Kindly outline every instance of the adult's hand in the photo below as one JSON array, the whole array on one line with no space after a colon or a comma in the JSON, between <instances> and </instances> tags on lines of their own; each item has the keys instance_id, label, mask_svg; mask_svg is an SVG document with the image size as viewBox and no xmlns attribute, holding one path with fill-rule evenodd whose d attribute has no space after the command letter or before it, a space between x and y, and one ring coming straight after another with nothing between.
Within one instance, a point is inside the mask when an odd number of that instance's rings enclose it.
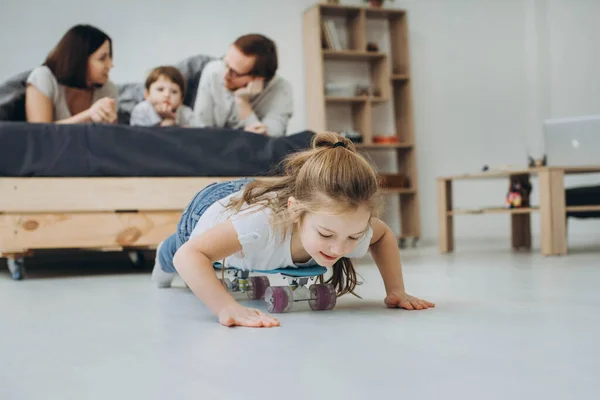
<instances>
[{"instance_id":1,"label":"adult's hand","mask_svg":"<svg viewBox=\"0 0 600 400\"><path fill-rule=\"evenodd\" d=\"M267 126L261 123L256 123L258 124L253 124L246 127L245 131L251 132L256 134L267 135Z\"/></svg>"},{"instance_id":2,"label":"adult's hand","mask_svg":"<svg viewBox=\"0 0 600 400\"><path fill-rule=\"evenodd\" d=\"M114 123L117 119L117 113L115 100L113 98L105 97L95 102L89 109L89 116L91 121L97 123Z\"/></svg>"}]
</instances>

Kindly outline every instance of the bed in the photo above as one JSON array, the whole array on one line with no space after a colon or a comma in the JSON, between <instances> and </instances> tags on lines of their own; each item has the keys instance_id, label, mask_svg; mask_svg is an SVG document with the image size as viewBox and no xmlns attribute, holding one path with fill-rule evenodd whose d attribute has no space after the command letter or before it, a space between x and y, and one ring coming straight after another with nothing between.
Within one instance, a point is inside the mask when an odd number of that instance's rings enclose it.
<instances>
[{"instance_id":1,"label":"bed","mask_svg":"<svg viewBox=\"0 0 600 400\"><path fill-rule=\"evenodd\" d=\"M281 172L278 166L286 155L309 147L314 132L306 131L279 138L272 138L231 129L133 127L126 125L73 125L31 124L23 122L0 122L0 255L6 258L12 277L17 280L25 277L24 258L39 249L87 249L129 251L134 262L142 250L154 249L158 243L174 231L182 209L197 191L214 182L250 176L257 177L275 176Z\"/></svg>"},{"instance_id":2,"label":"bed","mask_svg":"<svg viewBox=\"0 0 600 400\"><path fill-rule=\"evenodd\" d=\"M309 146L313 132L300 132L280 138L270 138L230 129L170 128L129 127L130 114L134 106L145 98L143 81L117 84L119 91L118 125L62 125L25 123L25 90L29 69L0 83L0 256L5 257L13 278L24 278L24 257L39 249L68 249L128 250L134 263L140 260L140 250L152 249L174 230L182 209L196 192L211 183L246 176L266 176L279 174L275 167L286 155ZM193 106L200 78L205 65L216 57L200 54L194 55L173 64L184 74L187 89L183 104Z\"/></svg>"}]
</instances>

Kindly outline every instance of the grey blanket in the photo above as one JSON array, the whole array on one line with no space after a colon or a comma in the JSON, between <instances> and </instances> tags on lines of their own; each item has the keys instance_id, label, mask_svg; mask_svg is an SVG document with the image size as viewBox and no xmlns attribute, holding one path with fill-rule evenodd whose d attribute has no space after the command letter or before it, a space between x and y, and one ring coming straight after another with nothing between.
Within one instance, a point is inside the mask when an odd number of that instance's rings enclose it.
<instances>
[{"instance_id":1,"label":"grey blanket","mask_svg":"<svg viewBox=\"0 0 600 400\"><path fill-rule=\"evenodd\" d=\"M26 80L32 70L28 70L12 77L0 84L0 121L25 121L25 96ZM210 61L215 59L215 57L204 55L195 55L174 64L182 73L186 80L186 95L184 99L184 104L193 108L200 78L204 66ZM143 81L146 79L141 79L140 82L131 83L117 84L119 91L119 123L128 125L131 113L136 104L144 100L144 86Z\"/></svg>"},{"instance_id":2,"label":"grey blanket","mask_svg":"<svg viewBox=\"0 0 600 400\"><path fill-rule=\"evenodd\" d=\"M287 155L310 147L314 133L307 131L278 138L252 134L237 129L213 128L148 127L121 125L87 124L78 125L66 124L31 124L23 122L0 122L0 176L21 177L125 177L160 176L164 177L185 176L255 176L279 174L283 172L280 163Z\"/></svg>"}]
</instances>

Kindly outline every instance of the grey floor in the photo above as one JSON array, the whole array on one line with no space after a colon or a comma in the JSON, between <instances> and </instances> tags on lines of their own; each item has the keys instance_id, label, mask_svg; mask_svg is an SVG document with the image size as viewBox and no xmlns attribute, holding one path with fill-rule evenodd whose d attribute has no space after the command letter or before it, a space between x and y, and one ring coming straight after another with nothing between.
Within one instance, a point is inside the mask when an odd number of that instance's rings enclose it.
<instances>
[{"instance_id":1,"label":"grey floor","mask_svg":"<svg viewBox=\"0 0 600 400\"><path fill-rule=\"evenodd\" d=\"M563 258L543 258L537 253L510 253L503 244L465 248L450 256L440 256L434 247L403 252L406 283L410 292L437 303L436 309L419 312L388 310L382 306L383 285L373 264L360 265L359 272L367 282L358 291L365 299L342 298L333 312L315 312L303 307L281 317L280 329L223 328L180 282L170 290L158 290L149 281L149 272L104 270L98 265L86 276L60 270L56 276L46 272L61 267L59 259L38 267L37 274L24 282L13 282L3 270L0 274L0 400L53 399L376 399L597 399L600 388L600 249L581 249ZM261 308L260 302L245 302Z\"/></svg>"}]
</instances>

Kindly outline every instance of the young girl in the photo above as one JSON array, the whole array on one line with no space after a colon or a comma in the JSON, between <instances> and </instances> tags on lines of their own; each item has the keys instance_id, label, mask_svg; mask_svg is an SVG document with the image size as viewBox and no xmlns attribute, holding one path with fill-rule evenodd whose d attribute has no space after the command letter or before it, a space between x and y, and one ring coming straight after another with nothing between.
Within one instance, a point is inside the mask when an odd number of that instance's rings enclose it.
<instances>
[{"instance_id":1,"label":"young girl","mask_svg":"<svg viewBox=\"0 0 600 400\"><path fill-rule=\"evenodd\" d=\"M218 317L220 323L227 326L271 327L280 325L278 320L257 310L244 307L235 301L218 280L212 264L223 260L226 266L249 270L253 269L268 270L290 266L300 268L317 264L332 269L331 283L339 296L353 291L357 283L356 274L350 258L361 258L370 250L383 278L387 295L385 301L386 306L420 310L435 307L433 303L408 295L405 291L397 242L394 234L383 222L375 217L381 193L376 173L372 167L356 150L351 141L332 133L323 133L315 136L312 149L293 154L285 160L285 175L271 180L248 179L212 184L198 193L184 211L176 232L159 245L152 279L161 287L169 287L177 271L189 287Z\"/></svg>"}]
</instances>

